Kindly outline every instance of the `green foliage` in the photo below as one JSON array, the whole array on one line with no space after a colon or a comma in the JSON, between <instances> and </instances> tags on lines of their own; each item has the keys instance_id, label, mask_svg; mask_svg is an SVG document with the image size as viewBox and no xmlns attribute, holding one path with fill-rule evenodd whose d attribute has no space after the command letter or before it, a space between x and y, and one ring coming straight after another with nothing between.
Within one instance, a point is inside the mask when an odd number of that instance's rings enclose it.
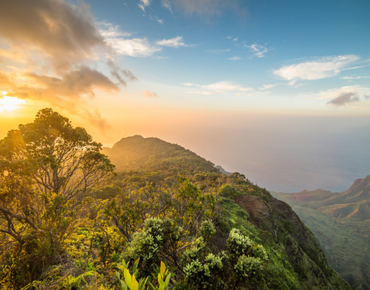
<instances>
[{"instance_id":1,"label":"green foliage","mask_svg":"<svg viewBox=\"0 0 370 290\"><path fill-rule=\"evenodd\" d=\"M184 271L186 275L186 282L190 285L196 289L217 289L222 283L224 277L220 277L221 271L223 267L222 258L211 253L209 253L202 262L198 258L194 259L184 267ZM194 256L194 251L190 256L188 252L188 257Z\"/></svg>"},{"instance_id":2,"label":"green foliage","mask_svg":"<svg viewBox=\"0 0 370 290\"><path fill-rule=\"evenodd\" d=\"M124 260L123 260L121 265L118 265L118 266L120 270L123 275L124 280L121 280L121 276L120 272L116 272L116 274L123 290L129 290L127 289L134 290L144 290L148 279L148 276L146 279L142 279L138 281L137 280L136 278L138 273L138 268L139 260L141 259L137 259L134 264L133 269L133 274L131 275L129 270L128 268L129 264L128 263L126 264Z\"/></svg>"},{"instance_id":3,"label":"green foliage","mask_svg":"<svg viewBox=\"0 0 370 290\"><path fill-rule=\"evenodd\" d=\"M88 283L85 278L88 277L95 275L93 271L88 271L76 277L69 275L66 279L65 278L61 284L61 288L68 289L81 288L83 282L86 285L88 285Z\"/></svg>"},{"instance_id":4,"label":"green foliage","mask_svg":"<svg viewBox=\"0 0 370 290\"><path fill-rule=\"evenodd\" d=\"M216 233L216 230L214 225L210 220L207 220L203 221L199 230L200 231L200 235L207 241Z\"/></svg>"},{"instance_id":5,"label":"green foliage","mask_svg":"<svg viewBox=\"0 0 370 290\"><path fill-rule=\"evenodd\" d=\"M0 180L9 182L0 189L0 206L8 206L9 214L3 210L0 217L0 289L30 289L47 290L58 289L96 289L105 290L128 289L182 290L199 289L298 289L303 285L317 285L323 289L332 289L319 278L312 280L312 269L320 271L325 279L331 275L320 259L314 260L320 264L321 269L312 262L311 237L309 246L294 235L301 227L284 220L269 193L251 182L242 174L234 173L229 176L221 173L209 162L182 147L153 138L132 137L122 140L111 149L103 149L123 171L119 172L106 184L106 174L111 175L113 168L108 159L99 152L101 145L93 142L83 129L73 128L67 119L47 109L40 112L34 123L23 126L8 135L0 144L2 176ZM272 227L262 227L243 208L234 203L234 197L247 194L263 199L271 211ZM51 183L42 190L38 189L38 180L56 172L57 184ZM70 162L62 162L64 144L66 152L70 152ZM20 200L16 189L25 193ZM310 235L304 230L298 234L305 237ZM69 143L74 137L76 142ZM72 168L64 167L75 164Z\"/></svg>"},{"instance_id":6,"label":"green foliage","mask_svg":"<svg viewBox=\"0 0 370 290\"><path fill-rule=\"evenodd\" d=\"M254 276L259 272L263 271L262 262L260 258L258 258L242 255L238 258L238 260L234 268L235 272L237 276L244 279L248 279L252 276Z\"/></svg>"},{"instance_id":7,"label":"green foliage","mask_svg":"<svg viewBox=\"0 0 370 290\"><path fill-rule=\"evenodd\" d=\"M8 281L16 287L36 278L41 274L44 268L56 263L59 255L64 255L63 243L69 232L73 231L79 213L83 211L82 202L85 194L91 187L100 183L113 172L114 167L106 156L100 153L102 145L93 141L91 136L82 128L73 128L69 120L50 109L43 109L37 114L34 122L24 125L19 125L19 130L11 130L5 138L0 141L0 182L2 186L0 190L0 232L5 234L0 241L2 252L12 253L18 256L16 263L9 262L9 256L0 256L6 266L1 267L0 278Z\"/></svg>"},{"instance_id":8,"label":"green foliage","mask_svg":"<svg viewBox=\"0 0 370 290\"><path fill-rule=\"evenodd\" d=\"M229 237L227 241L227 246L229 253L230 259L232 263L236 263L242 255L247 256L255 257L263 261L267 261L268 257L262 245L257 245L248 237L241 234L240 230L236 229L232 229L230 233Z\"/></svg>"},{"instance_id":9,"label":"green foliage","mask_svg":"<svg viewBox=\"0 0 370 290\"><path fill-rule=\"evenodd\" d=\"M163 221L157 218L150 218L145 221L143 230L134 234L133 240L130 244L125 254L125 259L130 260L141 259L143 263L143 271L147 276L151 272L154 267L159 263L160 259L160 252L164 243L164 228Z\"/></svg>"},{"instance_id":10,"label":"green foliage","mask_svg":"<svg viewBox=\"0 0 370 290\"><path fill-rule=\"evenodd\" d=\"M226 197L232 197L237 195L238 193L233 187L228 184L224 184L226 185L222 185L219 190L220 195Z\"/></svg>"},{"instance_id":11,"label":"green foliage","mask_svg":"<svg viewBox=\"0 0 370 290\"><path fill-rule=\"evenodd\" d=\"M205 240L206 236L202 236L195 240L191 248L185 251L184 256L186 263L184 270L186 277L186 282L194 289L244 289L247 285L257 285L261 287L265 285L264 279L262 274L265 269L265 265L269 258L262 245L256 244L247 237L241 234L239 230L233 229L230 233L227 242L227 252L212 253ZM203 223L209 227L210 222Z\"/></svg>"},{"instance_id":12,"label":"green foliage","mask_svg":"<svg viewBox=\"0 0 370 290\"><path fill-rule=\"evenodd\" d=\"M158 285L159 286L152 286L154 285L149 282L150 287L151 285L152 290L167 290L169 287L170 280L172 275L167 268L165 264L161 260L160 270L157 277Z\"/></svg>"}]
</instances>

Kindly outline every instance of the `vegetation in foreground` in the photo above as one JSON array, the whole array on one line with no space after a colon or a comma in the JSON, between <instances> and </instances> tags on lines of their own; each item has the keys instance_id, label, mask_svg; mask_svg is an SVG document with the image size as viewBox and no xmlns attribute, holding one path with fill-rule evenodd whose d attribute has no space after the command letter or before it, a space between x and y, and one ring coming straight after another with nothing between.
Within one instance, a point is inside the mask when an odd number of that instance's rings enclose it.
<instances>
[{"instance_id":1,"label":"vegetation in foreground","mask_svg":"<svg viewBox=\"0 0 370 290\"><path fill-rule=\"evenodd\" d=\"M213 164L178 145L170 144L155 138L145 139L139 136L123 139L111 149L106 149L101 153L101 144L94 142L83 128L73 128L68 119L48 108L38 113L34 122L10 131L0 143L0 250L0 289L206 289L351 289L347 283L329 266L315 238L288 205L274 198L265 189L259 188L238 172L227 176L216 169ZM110 158L121 172L115 173Z\"/></svg>"}]
</instances>

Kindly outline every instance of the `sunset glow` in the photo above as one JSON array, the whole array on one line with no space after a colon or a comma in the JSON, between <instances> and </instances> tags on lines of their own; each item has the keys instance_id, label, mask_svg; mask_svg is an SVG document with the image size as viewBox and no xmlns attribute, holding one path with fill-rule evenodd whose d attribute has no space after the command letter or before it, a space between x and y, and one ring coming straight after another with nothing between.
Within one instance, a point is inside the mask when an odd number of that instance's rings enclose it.
<instances>
[{"instance_id":1,"label":"sunset glow","mask_svg":"<svg viewBox=\"0 0 370 290\"><path fill-rule=\"evenodd\" d=\"M291 289L370 290L370 0L109 0L0 0L0 289L97 289L101 290L132 289L189 289L200 290Z\"/></svg>"},{"instance_id":2,"label":"sunset glow","mask_svg":"<svg viewBox=\"0 0 370 290\"><path fill-rule=\"evenodd\" d=\"M15 97L9 97L4 94L4 92L2 92L2 98L0 95L0 113L1 113L5 111L12 111L17 110L20 106L21 105L26 104L26 101L19 99Z\"/></svg>"},{"instance_id":3,"label":"sunset glow","mask_svg":"<svg viewBox=\"0 0 370 290\"><path fill-rule=\"evenodd\" d=\"M320 1L289 1L282 3L274 1L210 0L152 0L114 1L16 0L3 2L0 11L0 93L0 138L21 123L31 122L37 111L43 108L51 108L66 116L75 124L84 128L105 146L111 146L123 137L137 135L156 137L179 144L232 171L240 171L261 185L278 190L291 190L323 188L344 189L357 177L365 175L370 167L362 161L370 159L366 144L370 143L370 57L368 50L370 43L368 36L370 1L357 2L328 0L326 6Z\"/></svg>"}]
</instances>

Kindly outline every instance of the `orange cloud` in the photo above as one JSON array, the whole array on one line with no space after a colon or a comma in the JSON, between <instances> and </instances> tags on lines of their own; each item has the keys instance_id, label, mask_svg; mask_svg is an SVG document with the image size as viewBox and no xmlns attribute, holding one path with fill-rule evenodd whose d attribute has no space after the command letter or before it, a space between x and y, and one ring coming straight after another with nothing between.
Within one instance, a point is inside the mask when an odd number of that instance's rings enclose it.
<instances>
[{"instance_id":1,"label":"orange cloud","mask_svg":"<svg viewBox=\"0 0 370 290\"><path fill-rule=\"evenodd\" d=\"M94 97L94 89L100 89L109 92L115 92L119 91L118 86L111 81L108 77L97 71L84 66L81 66L78 70L72 71L62 74L61 78L42 75L38 75L33 73L29 73L21 75L23 78L28 80L28 82L18 82L13 78L9 78L10 74L2 73L0 71L0 85L7 91L9 96L14 96L25 99L40 100L47 101L53 104L62 107L64 102L70 105L81 100L83 96Z\"/></svg>"},{"instance_id":2,"label":"orange cloud","mask_svg":"<svg viewBox=\"0 0 370 290\"><path fill-rule=\"evenodd\" d=\"M154 97L158 97L158 95L154 92L152 93L147 90L143 90L145 91L142 91L143 96L149 98Z\"/></svg>"},{"instance_id":3,"label":"orange cloud","mask_svg":"<svg viewBox=\"0 0 370 290\"><path fill-rule=\"evenodd\" d=\"M94 90L98 89L115 94L120 90L119 86L126 86L128 81L133 81L137 79L131 71L122 69L113 60L109 60L106 64L110 71L110 75L106 75L96 69L92 69L88 66L94 63L103 53L113 59L114 51L106 41L98 28L87 4L81 2L77 7L60 0L12 0L1 3L0 16L0 41L5 44L4 49L0 49L0 90L7 91L9 96L15 96L23 99L40 100L82 116L91 123L104 130L110 127L97 110L91 107L87 101L94 96Z\"/></svg>"}]
</instances>

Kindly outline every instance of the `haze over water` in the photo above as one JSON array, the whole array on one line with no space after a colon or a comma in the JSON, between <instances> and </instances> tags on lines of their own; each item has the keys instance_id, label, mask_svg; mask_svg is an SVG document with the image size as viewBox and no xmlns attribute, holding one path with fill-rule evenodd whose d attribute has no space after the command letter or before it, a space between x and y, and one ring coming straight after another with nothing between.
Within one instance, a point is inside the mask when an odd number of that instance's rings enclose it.
<instances>
[{"instance_id":1,"label":"haze over water","mask_svg":"<svg viewBox=\"0 0 370 290\"><path fill-rule=\"evenodd\" d=\"M164 137L194 151L217 165L221 165L226 171L232 172L236 171L245 174L247 178L261 186L273 191L294 192L305 190L323 189L334 191L342 191L348 189L355 179L364 177L370 174L370 136L369 132L370 124L370 119L356 118L344 118L282 116L268 117L260 117L240 118L227 121L222 119L193 127L183 130L179 129L179 133L174 139L172 130Z\"/></svg>"}]
</instances>

